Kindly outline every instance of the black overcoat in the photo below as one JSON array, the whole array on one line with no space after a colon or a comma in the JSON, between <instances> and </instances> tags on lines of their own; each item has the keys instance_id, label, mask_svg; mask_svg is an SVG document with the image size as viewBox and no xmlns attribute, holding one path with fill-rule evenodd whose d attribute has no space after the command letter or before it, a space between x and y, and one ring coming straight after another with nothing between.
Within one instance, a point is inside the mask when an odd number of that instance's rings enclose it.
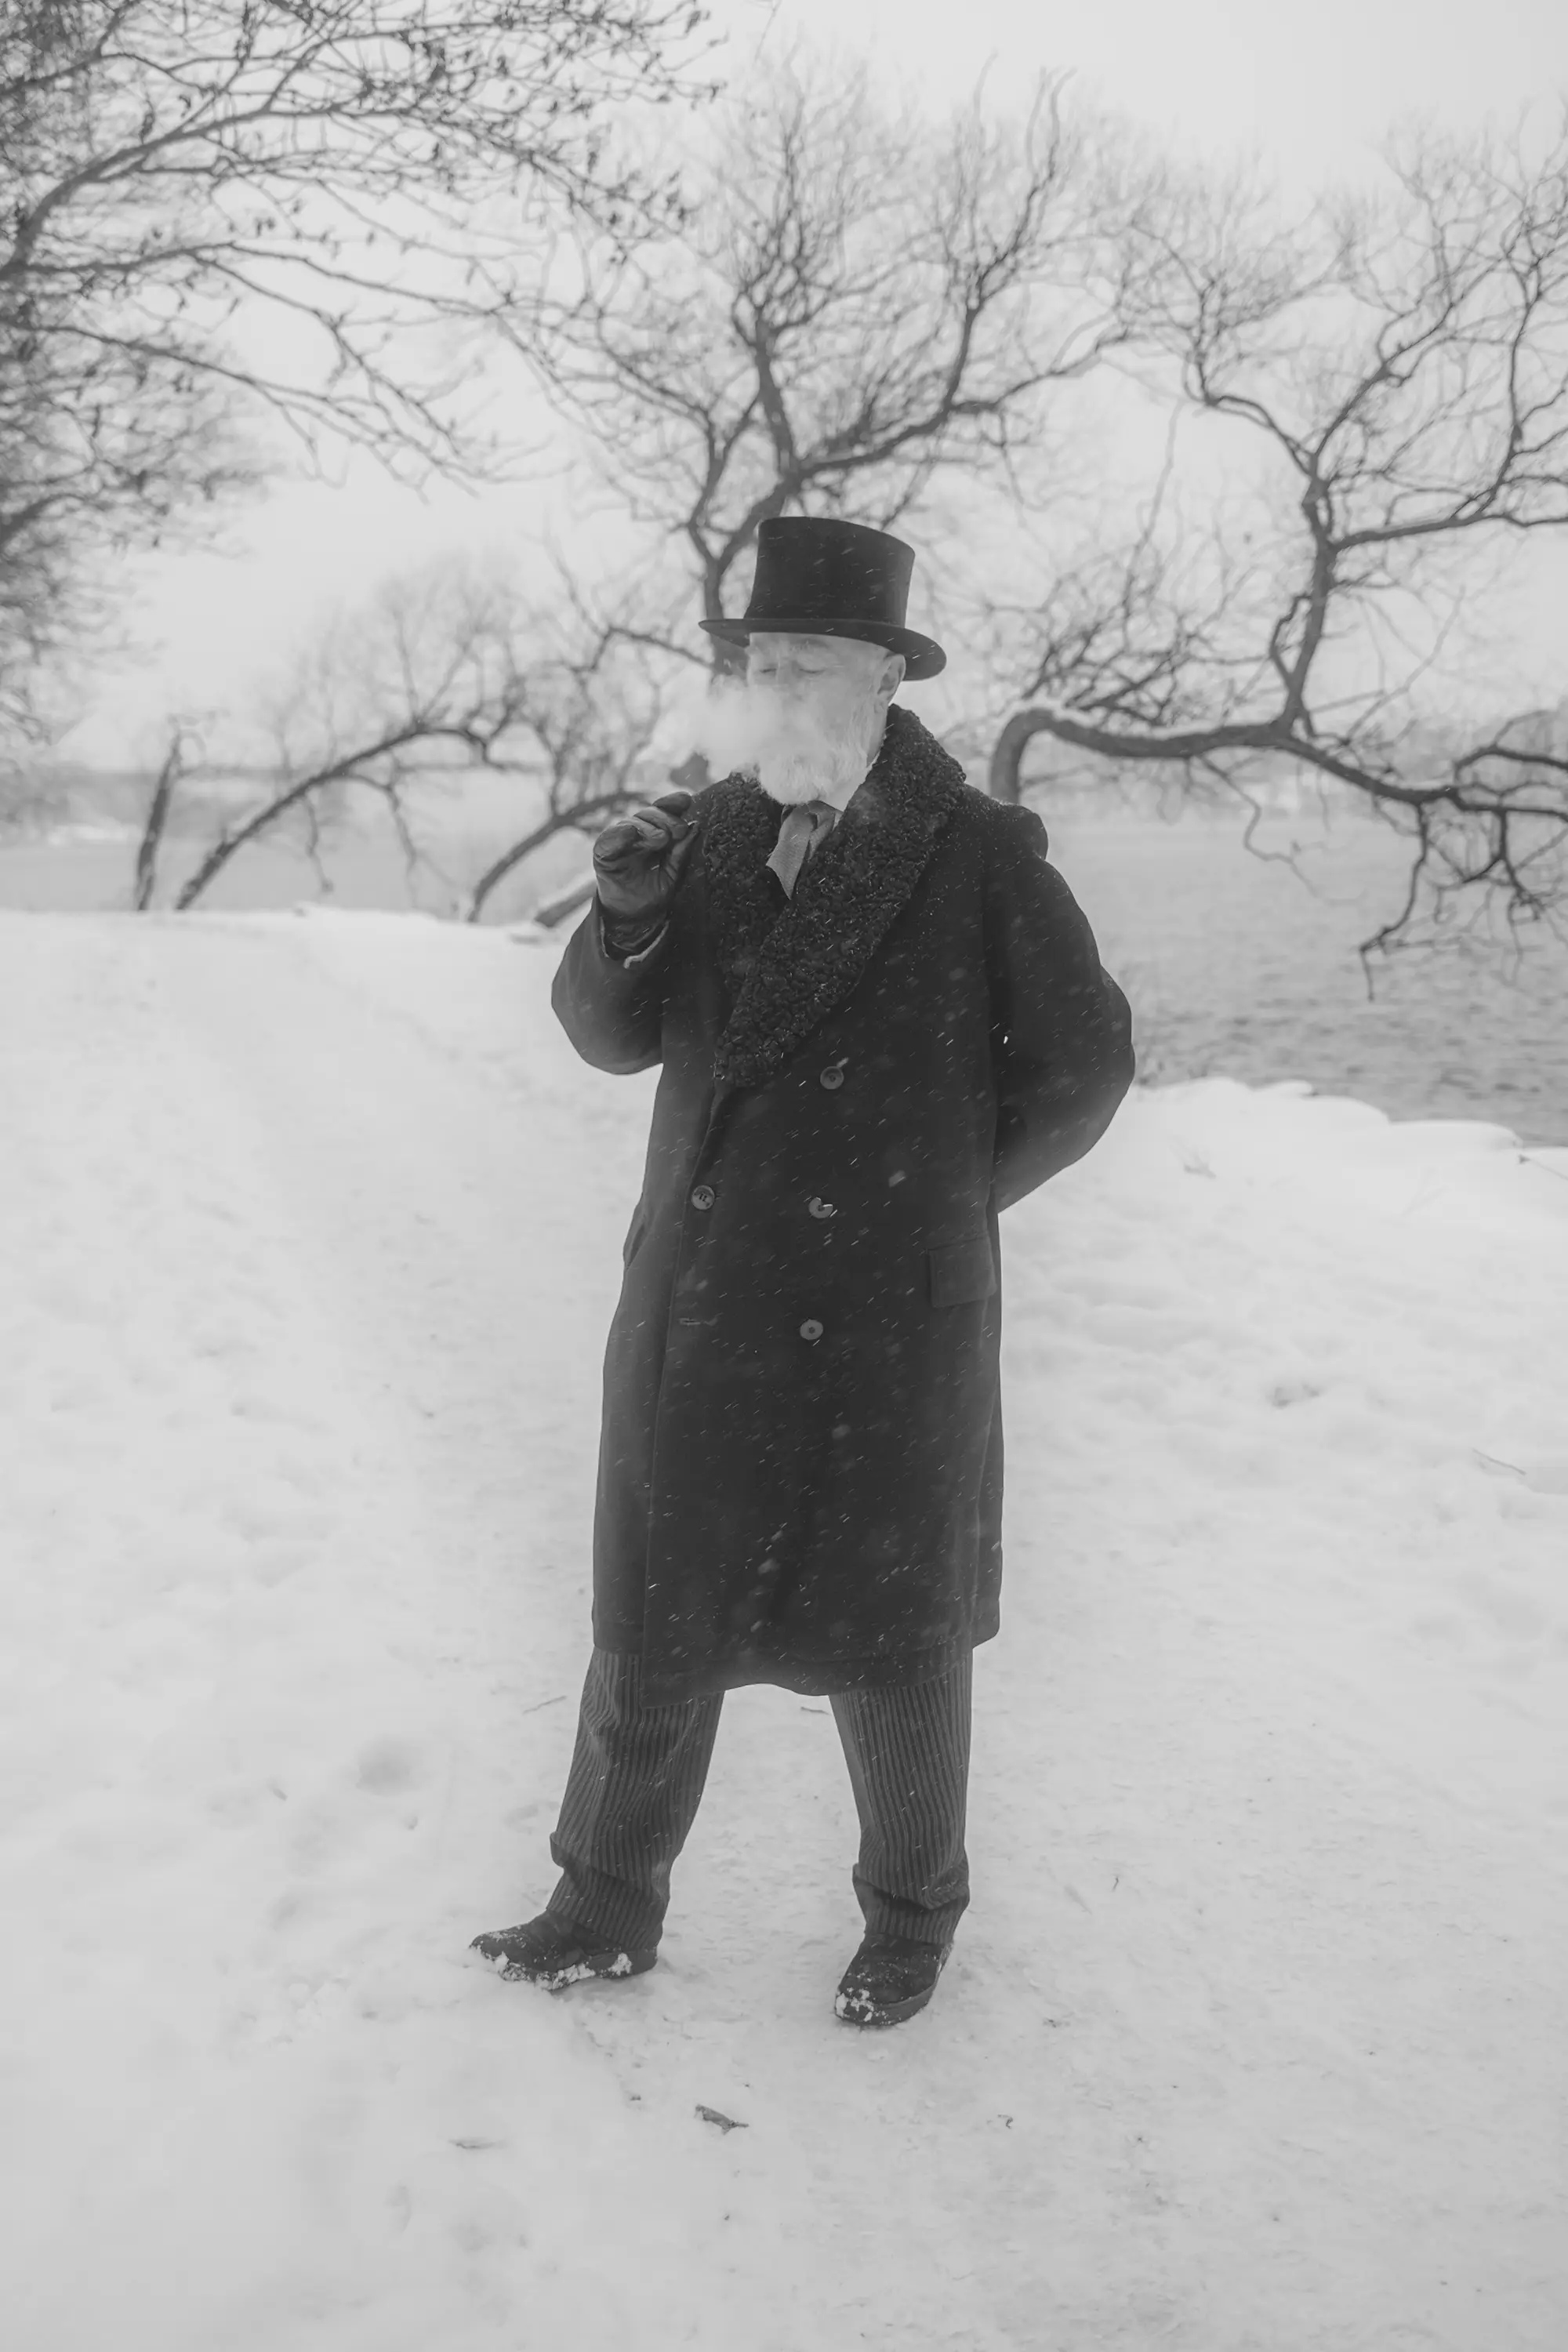
<instances>
[{"instance_id":1,"label":"black overcoat","mask_svg":"<svg viewBox=\"0 0 1568 2352\"><path fill-rule=\"evenodd\" d=\"M660 942L630 967L606 949L596 903L569 940L552 987L552 1005L579 1054L600 1070L632 1074L661 1063L642 1191L626 1241L624 1286L607 1343L594 1543L594 1642L642 1658L644 1703L657 1705L761 1681L811 1695L931 1677L998 1631L1003 1485L998 1213L1091 1149L1133 1079L1130 1013L1029 810L980 793L912 713L893 705L876 764L787 899L767 865L783 812L745 777L721 781L693 803L699 828Z\"/></svg>"}]
</instances>

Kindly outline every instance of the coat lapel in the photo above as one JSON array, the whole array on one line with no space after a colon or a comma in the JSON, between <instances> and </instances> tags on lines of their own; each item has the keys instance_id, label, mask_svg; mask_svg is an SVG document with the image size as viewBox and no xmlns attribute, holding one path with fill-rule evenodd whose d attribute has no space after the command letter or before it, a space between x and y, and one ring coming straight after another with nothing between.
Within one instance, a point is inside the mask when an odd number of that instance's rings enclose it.
<instances>
[{"instance_id":1,"label":"coat lapel","mask_svg":"<svg viewBox=\"0 0 1568 2352\"><path fill-rule=\"evenodd\" d=\"M911 712L890 705L879 755L849 807L799 876L795 897L779 911L775 882L766 865L784 812L748 777L727 778L700 797L703 857L718 961L732 1005L715 1055L714 1079L720 1088L762 1084L849 993L918 882L965 788L963 770Z\"/></svg>"}]
</instances>

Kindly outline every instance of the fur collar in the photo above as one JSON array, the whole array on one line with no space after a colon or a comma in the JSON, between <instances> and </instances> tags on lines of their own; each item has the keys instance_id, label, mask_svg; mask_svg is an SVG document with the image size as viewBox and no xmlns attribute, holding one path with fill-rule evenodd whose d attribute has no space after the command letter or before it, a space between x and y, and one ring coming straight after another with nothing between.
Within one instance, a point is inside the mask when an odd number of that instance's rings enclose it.
<instances>
[{"instance_id":1,"label":"fur collar","mask_svg":"<svg viewBox=\"0 0 1568 2352\"><path fill-rule=\"evenodd\" d=\"M963 770L912 713L892 704L877 761L831 833L801 872L794 897L779 909L778 887L766 865L784 813L749 776L727 777L699 797L702 857L719 965L732 1004L716 1051L713 1079L719 1088L760 1085L852 991L881 940L912 892L966 789Z\"/></svg>"}]
</instances>

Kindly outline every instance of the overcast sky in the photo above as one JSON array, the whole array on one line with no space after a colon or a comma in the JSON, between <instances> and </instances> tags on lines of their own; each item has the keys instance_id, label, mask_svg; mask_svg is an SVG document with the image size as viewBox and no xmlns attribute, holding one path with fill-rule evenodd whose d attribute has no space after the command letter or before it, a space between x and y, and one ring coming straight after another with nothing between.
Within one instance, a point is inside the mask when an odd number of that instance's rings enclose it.
<instances>
[{"instance_id":1,"label":"overcast sky","mask_svg":"<svg viewBox=\"0 0 1568 2352\"><path fill-rule=\"evenodd\" d=\"M995 96L1025 87L1042 66L1073 71L1084 91L1143 121L1175 151L1218 160L1256 153L1294 194L1374 172L1376 142L1404 115L1431 115L1450 127L1510 126L1526 108L1555 113L1557 92L1568 93L1568 0L1318 0L1294 10L1267 0L709 0L737 68L799 30L885 56L940 105L970 89L986 66ZM117 765L148 758L168 712L221 709L245 698L257 674L285 671L292 650L331 608L356 601L383 578L458 548L491 551L529 532L552 502L548 490L413 495L361 466L344 487L286 486L236 519L227 534L231 553L156 557L135 567L136 660L93 680L91 706L64 748L76 756ZM1552 687L1559 611L1568 604L1568 564L1536 558L1534 593L1520 600L1519 659L1544 693Z\"/></svg>"}]
</instances>

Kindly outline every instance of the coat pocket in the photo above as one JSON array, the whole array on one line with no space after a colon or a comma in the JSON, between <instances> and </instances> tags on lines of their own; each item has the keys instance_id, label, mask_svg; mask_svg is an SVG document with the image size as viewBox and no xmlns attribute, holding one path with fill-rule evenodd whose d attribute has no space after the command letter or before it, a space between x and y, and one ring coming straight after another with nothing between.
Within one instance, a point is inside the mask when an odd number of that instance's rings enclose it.
<instances>
[{"instance_id":1,"label":"coat pocket","mask_svg":"<svg viewBox=\"0 0 1568 2352\"><path fill-rule=\"evenodd\" d=\"M931 1248L927 1254L931 1303L937 1308L980 1301L996 1294L998 1286L989 1235L982 1234L967 1240Z\"/></svg>"}]
</instances>

